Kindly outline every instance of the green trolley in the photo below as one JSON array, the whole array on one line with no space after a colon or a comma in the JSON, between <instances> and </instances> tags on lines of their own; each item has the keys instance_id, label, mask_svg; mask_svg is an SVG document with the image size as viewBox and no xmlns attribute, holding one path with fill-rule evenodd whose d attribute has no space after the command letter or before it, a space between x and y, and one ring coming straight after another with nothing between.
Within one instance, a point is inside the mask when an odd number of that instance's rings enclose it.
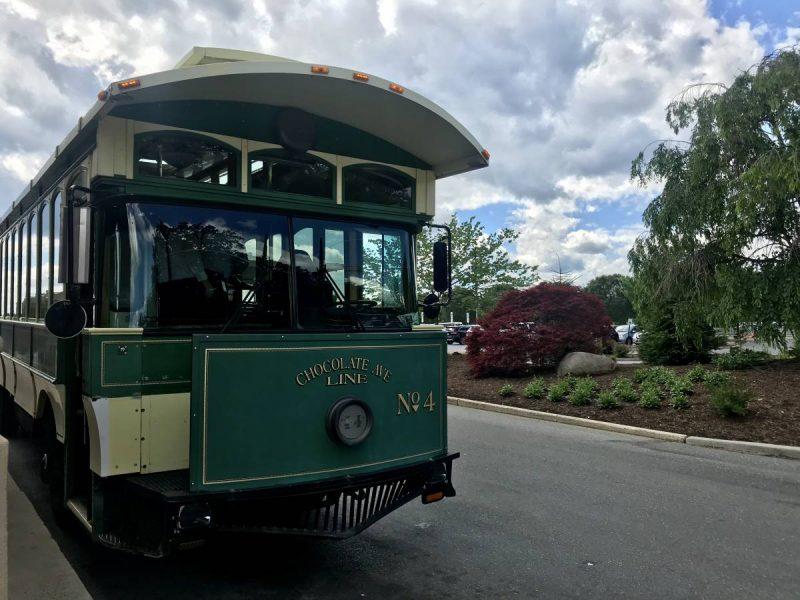
<instances>
[{"instance_id":1,"label":"green trolley","mask_svg":"<svg viewBox=\"0 0 800 600\"><path fill-rule=\"evenodd\" d=\"M426 504L454 495L446 413L446 343L441 328L419 324L419 311L433 317L449 296L449 232L433 247L434 290L415 290L415 237L435 216L435 179L487 166L489 153L445 110L401 85L358 71L224 49L194 48L174 69L113 83L98 98L0 222L0 386L0 428L6 436L25 430L42 440L42 469L58 516L77 519L103 545L153 556L199 543L216 531L243 531L346 538L402 505L419 497Z\"/></svg>"}]
</instances>

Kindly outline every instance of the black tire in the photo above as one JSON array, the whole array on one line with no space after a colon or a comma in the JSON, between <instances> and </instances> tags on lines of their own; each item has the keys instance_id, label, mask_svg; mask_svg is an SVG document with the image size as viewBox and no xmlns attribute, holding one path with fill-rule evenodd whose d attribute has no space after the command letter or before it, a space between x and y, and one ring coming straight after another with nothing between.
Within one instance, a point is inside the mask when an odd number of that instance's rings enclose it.
<instances>
[{"instance_id":1,"label":"black tire","mask_svg":"<svg viewBox=\"0 0 800 600\"><path fill-rule=\"evenodd\" d=\"M57 438L54 414L48 403L43 417L41 446L42 450L42 478L49 488L50 504L54 516L59 523L65 523L68 513L64 503L64 446Z\"/></svg>"},{"instance_id":2,"label":"black tire","mask_svg":"<svg viewBox=\"0 0 800 600\"><path fill-rule=\"evenodd\" d=\"M0 436L7 438L12 438L17 434L19 426L14 405L13 397L4 389L0 389Z\"/></svg>"}]
</instances>

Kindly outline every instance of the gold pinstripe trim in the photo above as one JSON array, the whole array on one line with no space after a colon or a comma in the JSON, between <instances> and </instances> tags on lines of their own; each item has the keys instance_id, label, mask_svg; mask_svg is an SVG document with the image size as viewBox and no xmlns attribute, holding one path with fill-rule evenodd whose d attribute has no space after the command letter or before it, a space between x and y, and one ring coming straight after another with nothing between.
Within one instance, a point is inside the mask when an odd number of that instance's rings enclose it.
<instances>
[{"instance_id":1,"label":"gold pinstripe trim","mask_svg":"<svg viewBox=\"0 0 800 600\"><path fill-rule=\"evenodd\" d=\"M45 373L23 361L3 351L2 355L10 360L15 363L21 366L38 375L51 383L55 383L56 378L50 375Z\"/></svg>"}]
</instances>

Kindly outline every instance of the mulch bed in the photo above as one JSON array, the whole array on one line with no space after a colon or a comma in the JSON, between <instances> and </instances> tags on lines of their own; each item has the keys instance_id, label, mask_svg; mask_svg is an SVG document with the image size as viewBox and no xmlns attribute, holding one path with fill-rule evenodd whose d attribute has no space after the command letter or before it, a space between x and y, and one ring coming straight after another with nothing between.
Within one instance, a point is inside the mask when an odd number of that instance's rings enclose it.
<instances>
[{"instance_id":1,"label":"mulch bed","mask_svg":"<svg viewBox=\"0 0 800 600\"><path fill-rule=\"evenodd\" d=\"M615 409L600 409L596 405L574 406L565 401L554 403L545 398L536 400L525 398L521 392L531 378L502 378L498 377L478 379L471 376L465 355L454 354L448 357L448 394L452 396L616 423L698 436L800 446L800 360L780 360L747 370L729 372L736 385L749 389L755 394L755 400L749 404L746 417L724 418L709 401L710 395L705 385L697 383L690 398L690 408L675 410L666 403L659 409L645 409L633 404L625 404ZM616 376L631 377L638 366L621 365L613 374L594 376L600 389L608 389ZM513 396L502 398L497 392L503 384L510 384L516 390ZM557 379L554 373L541 373L548 385ZM690 367L672 367L678 373L685 373Z\"/></svg>"}]
</instances>

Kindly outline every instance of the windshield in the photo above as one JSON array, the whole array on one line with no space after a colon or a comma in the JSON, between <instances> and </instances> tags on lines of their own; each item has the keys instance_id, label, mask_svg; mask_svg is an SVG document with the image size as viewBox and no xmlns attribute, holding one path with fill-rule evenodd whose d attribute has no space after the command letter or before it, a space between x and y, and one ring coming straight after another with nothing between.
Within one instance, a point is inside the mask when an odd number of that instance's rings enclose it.
<instances>
[{"instance_id":1,"label":"windshield","mask_svg":"<svg viewBox=\"0 0 800 600\"><path fill-rule=\"evenodd\" d=\"M104 295L101 306L104 322L115 327L171 328L178 327L229 330L289 330L296 326L311 330L342 329L408 328L412 310L410 235L404 230L325 220L297 219L256 210L227 209L214 206L177 205L140 201L119 205L106 211L106 235L103 247ZM295 305L292 296L293 281L297 289Z\"/></svg>"},{"instance_id":2,"label":"windshield","mask_svg":"<svg viewBox=\"0 0 800 600\"><path fill-rule=\"evenodd\" d=\"M399 229L336 221L313 219L293 219L294 239L294 254L297 288L298 319L301 326L309 328L325 328L333 326L387 327L393 328L409 325L413 308L410 280L411 269L410 238L408 232Z\"/></svg>"}]
</instances>

